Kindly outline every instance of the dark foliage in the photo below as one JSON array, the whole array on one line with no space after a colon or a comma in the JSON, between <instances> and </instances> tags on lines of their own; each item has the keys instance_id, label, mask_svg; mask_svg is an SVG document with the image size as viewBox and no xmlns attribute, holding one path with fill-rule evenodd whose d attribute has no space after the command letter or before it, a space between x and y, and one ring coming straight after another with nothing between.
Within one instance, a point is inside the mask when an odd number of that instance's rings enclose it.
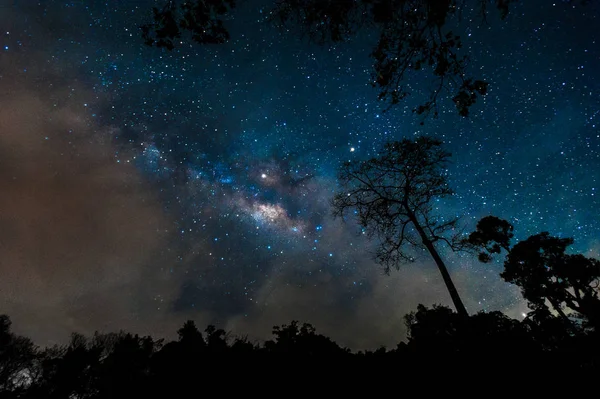
<instances>
[{"instance_id":1,"label":"dark foliage","mask_svg":"<svg viewBox=\"0 0 600 399\"><path fill-rule=\"evenodd\" d=\"M501 275L504 280L519 286L524 297L533 310L541 310L547 307L547 302L563 318L567 319L566 311L581 316L584 321L583 327L592 326L596 329L600 324L600 301L598 297L598 289L600 282L600 261L579 254L571 255L565 253L567 247L573 243L573 239L552 237L546 232L542 232L516 244L510 251L504 264L505 268Z\"/></svg>"},{"instance_id":2,"label":"dark foliage","mask_svg":"<svg viewBox=\"0 0 600 399\"><path fill-rule=\"evenodd\" d=\"M386 102L389 109L411 95L409 78L413 72L423 71L430 77L431 85L426 100L412 110L415 114L426 116L432 114L435 118L439 113L438 101L440 96L446 94L451 98L459 115L468 117L472 106L488 92L488 82L470 75L469 57L462 48L462 37L453 30L462 30L468 23L485 24L492 8L503 18L508 17L511 6L517 0L276 0L269 14L271 22L287 31L295 32L320 45L343 42L365 29L377 37L377 44L370 51L373 62L371 85L379 89L379 99ZM181 39L184 32L191 34L191 40L201 44L217 44L229 41L229 33L222 20L236 5L235 0L168 0L162 10L153 8L153 22L142 26L142 35L147 45L173 50ZM463 14L474 11L476 15L463 18ZM590 0L579 0L583 5Z\"/></svg>"},{"instance_id":3,"label":"dark foliage","mask_svg":"<svg viewBox=\"0 0 600 399\"><path fill-rule=\"evenodd\" d=\"M479 261L486 263L492 261L492 254L499 254L502 249L509 250L510 245L510 241L513 237L513 226L506 221L494 216L488 216L481 219L477 224L475 232L471 233L466 241L467 244L478 250L484 249L478 255Z\"/></svg>"},{"instance_id":4,"label":"dark foliage","mask_svg":"<svg viewBox=\"0 0 600 399\"><path fill-rule=\"evenodd\" d=\"M446 267L436 248L437 243L442 242L447 244L454 250L459 250L461 242L455 230L457 220L436 215L435 208L435 201L451 195L453 191L448 187L445 171L450 154L443 150L441 141L425 137L420 137L415 140L405 139L401 141L388 143L378 157L365 161L347 162L340 168L339 179L342 189L335 196L332 203L334 216L344 217L348 213L356 215L358 222L370 237L376 236L380 242L375 255L376 261L382 265L387 274L392 267L398 267L403 262L414 260L411 252L406 251L411 248L429 252L439 269L457 310L463 317L468 314L451 279Z\"/></svg>"},{"instance_id":5,"label":"dark foliage","mask_svg":"<svg viewBox=\"0 0 600 399\"><path fill-rule=\"evenodd\" d=\"M312 325L305 323L299 327L297 321L292 321L289 325L277 326L273 327L273 333L275 340L265 342L265 349L272 354L282 355L288 357L325 357L338 356L347 352L347 350L341 348L329 338L317 333L315 329Z\"/></svg>"},{"instance_id":6,"label":"dark foliage","mask_svg":"<svg viewBox=\"0 0 600 399\"><path fill-rule=\"evenodd\" d=\"M487 94L487 82L467 77L468 57L460 54L462 44L460 36L445 27L449 18L458 14L464 5L453 0L433 1L407 0L359 0L355 1L319 0L279 1L272 13L274 20L282 27L298 26L311 40L321 43L344 41L365 27L378 35L377 43L370 53L373 60L372 85L379 89L379 99L389 103L388 109L410 95L407 78L411 72L425 70L432 76L433 83L428 99L412 111L418 114L429 114L438 115L438 98L441 92L456 90L453 99L460 115L468 117L470 108L476 101L478 96Z\"/></svg>"},{"instance_id":7,"label":"dark foliage","mask_svg":"<svg viewBox=\"0 0 600 399\"><path fill-rule=\"evenodd\" d=\"M390 351L383 347L373 351L353 353L339 346L329 338L317 333L313 326L296 322L272 328L274 339L261 344L251 343L245 338L229 339L223 330L209 326L203 336L192 322L186 322L177 341L167 343L127 333L97 334L90 338L74 334L69 345L38 350L6 329L1 344L0 369L11 370L0 389L0 398L79 398L186 397L205 390L225 389L229 392L245 393L263 391L269 387L293 386L295 390L333 388L338 392L356 393L357 388L370 386L376 378L400 376L413 378L431 374L432 369L443 370L446 375L462 375L483 370L487 373L511 371L515 376L538 369L551 370L556 373L598 370L600 349L595 332L573 334L553 317L528 318L521 322L510 318L499 312L481 313L465 318L444 306L434 305L431 309L420 304L416 310L405 317L409 339ZM9 319L2 315L4 326L10 326Z\"/></svg>"},{"instance_id":8,"label":"dark foliage","mask_svg":"<svg viewBox=\"0 0 600 399\"><path fill-rule=\"evenodd\" d=\"M466 117L478 98L487 94L488 82L470 77L468 73L468 56L461 54L462 38L447 27L449 19L454 19L464 24L460 17L465 9L478 7L481 21L485 21L488 13L488 3L494 3L504 19L508 15L509 5L515 0L474 0L468 1L448 0L278 0L270 11L270 21L281 27L295 31L321 45L345 41L365 28L377 35L378 41L370 53L373 59L372 86L379 88L379 99L387 102L391 107L410 95L407 78L410 72L425 70L432 77L432 88L426 101L414 109L415 114L429 114L438 115L438 98L442 92L450 93L459 114ZM202 44L223 43L229 39L229 33L223 23L223 17L235 7L235 0L212 0L178 1L168 0L162 10L153 8L153 22L142 26L142 35L146 44L171 50L175 48L183 33L189 32L193 41Z\"/></svg>"},{"instance_id":9,"label":"dark foliage","mask_svg":"<svg viewBox=\"0 0 600 399\"><path fill-rule=\"evenodd\" d=\"M484 262L490 262L492 254L499 254L503 248L508 253L504 262L504 270L500 275L505 281L517 285L532 311L531 322L537 325L545 325L551 330L557 330L553 326L565 325L573 334L579 330L596 331L600 325L600 301L599 297L600 277L600 261L577 254L566 254L567 248L573 243L573 239L554 237L547 232L534 235L518 243L511 247L510 242L513 236L513 227L506 221L489 215L477 224L477 230L469 236L467 241L472 247L485 250L479 254L479 259ZM559 320L554 320L554 312L558 315Z\"/></svg>"},{"instance_id":10,"label":"dark foliage","mask_svg":"<svg viewBox=\"0 0 600 399\"><path fill-rule=\"evenodd\" d=\"M4 390L15 390L25 382L26 378L21 371L32 369L36 356L36 349L31 341L27 338L16 335L10 331L11 323L10 319L5 315L0 315L0 392Z\"/></svg>"},{"instance_id":11,"label":"dark foliage","mask_svg":"<svg viewBox=\"0 0 600 399\"><path fill-rule=\"evenodd\" d=\"M513 319L509 318L500 312L479 313L467 318L461 317L447 307L435 305L430 309L420 304L416 311L405 316L405 321L408 328L409 345L416 351L424 353L451 353L484 359L488 359L494 356L523 355L525 351L536 350L536 344L530 336L526 326Z\"/></svg>"}]
</instances>

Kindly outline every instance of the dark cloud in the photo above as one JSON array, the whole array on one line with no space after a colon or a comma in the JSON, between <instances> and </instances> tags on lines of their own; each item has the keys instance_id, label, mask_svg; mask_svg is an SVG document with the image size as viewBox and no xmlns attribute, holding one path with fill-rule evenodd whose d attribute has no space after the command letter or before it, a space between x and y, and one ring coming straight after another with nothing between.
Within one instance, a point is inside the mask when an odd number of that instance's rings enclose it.
<instances>
[{"instance_id":1,"label":"dark cloud","mask_svg":"<svg viewBox=\"0 0 600 399\"><path fill-rule=\"evenodd\" d=\"M149 184L145 183L133 165L116 162L113 138L119 129L97 124L88 108L96 96L74 80L65 85L65 79L55 80L53 74L33 69L24 74L18 68L18 59L13 58L1 63L3 73L0 97L0 170L0 300L2 311L12 316L16 326L41 343L63 339L72 331L91 332L96 329L130 328L151 331L147 322L164 317L160 301L170 298L176 278L165 272L161 263L170 260L163 255L173 228ZM42 54L37 61L44 62Z\"/></svg>"}]
</instances>

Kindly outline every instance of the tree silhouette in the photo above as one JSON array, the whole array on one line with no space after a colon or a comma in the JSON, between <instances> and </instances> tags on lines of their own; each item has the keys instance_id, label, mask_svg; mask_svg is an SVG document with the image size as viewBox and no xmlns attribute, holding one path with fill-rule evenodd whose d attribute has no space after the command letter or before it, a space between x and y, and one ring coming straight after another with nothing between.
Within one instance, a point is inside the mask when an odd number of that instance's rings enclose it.
<instances>
[{"instance_id":1,"label":"tree silhouette","mask_svg":"<svg viewBox=\"0 0 600 399\"><path fill-rule=\"evenodd\" d=\"M196 353L201 351L206 348L206 343L201 332L198 329L195 324L193 320L187 320L184 324L177 332L179 337L179 341L183 347L185 347L187 351L190 351Z\"/></svg>"},{"instance_id":2,"label":"tree silhouette","mask_svg":"<svg viewBox=\"0 0 600 399\"><path fill-rule=\"evenodd\" d=\"M140 397L152 393L147 390L147 382L152 355L160 348L160 341L156 342L150 337L141 337L127 333L121 333L113 335L113 341L110 348L106 348L99 366L95 383L95 389L98 393L98 397L104 398L131 397Z\"/></svg>"},{"instance_id":3,"label":"tree silhouette","mask_svg":"<svg viewBox=\"0 0 600 399\"><path fill-rule=\"evenodd\" d=\"M216 328L214 325L210 325L205 329L207 345L207 349L212 353L222 353L227 351L228 347L227 338L227 334L225 330Z\"/></svg>"},{"instance_id":4,"label":"tree silhouette","mask_svg":"<svg viewBox=\"0 0 600 399\"><path fill-rule=\"evenodd\" d=\"M276 339L265 343L266 350L274 354L292 356L329 356L343 354L347 352L329 338L317 333L315 328L311 324L303 323L300 327L297 321L293 321L288 325L274 326L272 332Z\"/></svg>"},{"instance_id":5,"label":"tree silhouette","mask_svg":"<svg viewBox=\"0 0 600 399\"><path fill-rule=\"evenodd\" d=\"M43 397L52 398L77 397L85 397L96 390L97 374L104 349L102 345L95 344L82 335L73 333L70 342L67 346L50 348L44 353L41 365L42 371L40 379L35 385L35 389L44 393Z\"/></svg>"},{"instance_id":6,"label":"tree silhouette","mask_svg":"<svg viewBox=\"0 0 600 399\"><path fill-rule=\"evenodd\" d=\"M478 255L479 260L484 263L491 262L493 254L499 254L501 249L510 250L510 242L513 237L513 226L508 222L494 216L486 216L477 223L476 230L465 240L465 244L476 250L480 251Z\"/></svg>"},{"instance_id":7,"label":"tree silhouette","mask_svg":"<svg viewBox=\"0 0 600 399\"><path fill-rule=\"evenodd\" d=\"M480 312L467 318L462 317L447 307L438 305L428 308L420 304L416 312L412 312L405 316L405 322L408 332L408 352L424 357L446 355L443 360L446 365L463 366L486 363L494 367L490 359L498 360L517 356L523 357L525 361L531 361L531 355L539 354L541 346L533 340L527 326L497 311L489 312Z\"/></svg>"},{"instance_id":8,"label":"tree silhouette","mask_svg":"<svg viewBox=\"0 0 600 399\"><path fill-rule=\"evenodd\" d=\"M516 244L510 251L504 264L505 270L500 274L504 280L520 287L524 298L528 301L529 306L534 310L546 307L546 301L550 303L552 307L561 317L566 318L565 310L581 314L594 329L599 330L600 302L598 295L598 288L600 284L600 261L579 254L569 255L564 252L573 243L573 239L553 237L546 232L542 232Z\"/></svg>"},{"instance_id":9,"label":"tree silhouette","mask_svg":"<svg viewBox=\"0 0 600 399\"><path fill-rule=\"evenodd\" d=\"M10 331L11 321L9 317L5 315L0 315L0 392L7 390L10 391L22 386L27 378L27 370L33 367L36 357L35 347L30 339L15 334Z\"/></svg>"},{"instance_id":10,"label":"tree silhouette","mask_svg":"<svg viewBox=\"0 0 600 399\"><path fill-rule=\"evenodd\" d=\"M547 231L534 235L510 248L513 226L506 221L489 215L479 222L476 231L469 236L468 243L484 250L479 256L480 261L489 262L493 254L500 253L501 247L508 252L504 264L504 271L499 275L506 281L518 286L538 322L552 317L547 304L561 317L564 323L574 328L571 317L578 314L585 320L585 326L600 332L600 300L598 296L598 289L600 285L600 261L577 254L571 255L566 253L567 248L574 243L573 238L560 238L551 236Z\"/></svg>"},{"instance_id":11,"label":"tree silhouette","mask_svg":"<svg viewBox=\"0 0 600 399\"><path fill-rule=\"evenodd\" d=\"M461 327L462 322L457 313L455 313L449 308L444 306L434 305L431 309L419 303L417 311L406 314L404 318L407 329L407 336L411 345L417 346L419 350L448 350L452 351L456 348L449 348L455 345L456 336Z\"/></svg>"},{"instance_id":12,"label":"tree silhouette","mask_svg":"<svg viewBox=\"0 0 600 399\"><path fill-rule=\"evenodd\" d=\"M341 217L354 210L359 223L370 237L376 236L380 242L375 255L376 261L384 266L385 273L389 273L392 267L398 268L401 263L415 259L406 251L406 247L410 246L428 251L438 267L457 311L462 316L466 316L467 312L454 285L447 269L436 248L437 242L444 242L454 250L461 249L458 234L454 233L457 219L446 219L435 214L434 204L436 200L449 196L454 192L448 187L445 170L450 154L441 148L442 142L431 138L421 137L414 140L405 139L386 144L382 152L378 157L365 161L345 162L339 171L339 180L342 188L332 201L334 216Z\"/></svg>"}]
</instances>

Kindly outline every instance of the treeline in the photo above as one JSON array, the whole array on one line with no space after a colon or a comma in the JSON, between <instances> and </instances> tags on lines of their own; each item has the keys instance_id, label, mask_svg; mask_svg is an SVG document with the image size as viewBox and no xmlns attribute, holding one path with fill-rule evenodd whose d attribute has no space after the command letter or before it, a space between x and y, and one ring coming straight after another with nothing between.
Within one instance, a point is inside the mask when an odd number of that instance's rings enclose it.
<instances>
[{"instance_id":1,"label":"treeline","mask_svg":"<svg viewBox=\"0 0 600 399\"><path fill-rule=\"evenodd\" d=\"M10 331L10 319L6 316L0 317L0 398L123 398L200 396L201 392L221 389L230 392L255 392L277 387L292 389L330 388L351 393L355 388L376 384L383 378L398 378L423 377L433 380L435 374L454 376L465 373L502 373L505 377L520 378L528 373L544 370L565 373L579 373L599 369L600 342L596 330L570 329L558 318L551 316L543 322L530 318L520 321L512 319L499 312L481 313L465 318L444 306L420 307L405 317L409 338L393 349L382 348L376 351L354 352L341 347L329 338L316 332L312 325L295 323L274 327L272 339L260 344L241 337L232 337L223 330L209 325L202 333L191 320L178 329L178 339L170 342L123 332L104 334L97 333L91 337L73 334L69 344L42 349L37 347L27 338L16 335Z\"/></svg>"}]
</instances>

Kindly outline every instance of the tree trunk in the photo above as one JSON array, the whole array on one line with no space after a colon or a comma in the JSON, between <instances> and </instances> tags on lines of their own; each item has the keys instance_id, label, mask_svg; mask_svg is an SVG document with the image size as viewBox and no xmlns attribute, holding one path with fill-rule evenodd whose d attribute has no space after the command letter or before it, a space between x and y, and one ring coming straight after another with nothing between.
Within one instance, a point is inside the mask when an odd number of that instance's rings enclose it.
<instances>
[{"instance_id":1,"label":"tree trunk","mask_svg":"<svg viewBox=\"0 0 600 399\"><path fill-rule=\"evenodd\" d=\"M462 301L446 267L443 261L429 238L418 221L415 214L409 210L409 216L420 236L423 243L430 253L435 262L436 263L445 283L457 312L460 316L467 318L468 314L466 309Z\"/></svg>"}]
</instances>

